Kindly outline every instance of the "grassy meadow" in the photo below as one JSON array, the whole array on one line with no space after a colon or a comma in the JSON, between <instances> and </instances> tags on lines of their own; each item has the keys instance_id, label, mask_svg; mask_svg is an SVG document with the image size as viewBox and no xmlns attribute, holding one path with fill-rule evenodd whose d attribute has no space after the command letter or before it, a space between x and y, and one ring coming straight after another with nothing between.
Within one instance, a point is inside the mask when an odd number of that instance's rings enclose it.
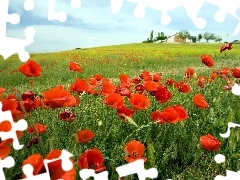
<instances>
[{"instance_id":1,"label":"grassy meadow","mask_svg":"<svg viewBox=\"0 0 240 180\"><path fill-rule=\"evenodd\" d=\"M145 90L144 94L150 99L150 106L144 110L136 110L131 119L138 125L136 126L122 120L116 112L116 108L111 107L105 103L104 95L80 94L72 91L71 94L80 99L80 104L75 107L47 108L38 108L23 115L29 126L35 123L40 123L47 126L46 132L39 134L30 134L26 131L19 141L25 145L36 135L39 139L39 143L35 144L29 148L25 147L17 152L12 148L9 155L14 157L16 163L13 168L3 169L8 180L22 179L22 162L32 154L40 154L44 157L53 149L65 149L73 154L74 166L76 170L75 180L80 179L77 161L80 155L87 149L98 148L104 156L104 165L109 173L109 180L119 179L115 168L128 163L123 159L126 155L124 148L127 143L132 140L140 141L145 147L143 157L147 158L145 165L147 169L153 167L157 168L159 180L171 179L176 180L212 180L219 174L226 175L226 169L234 171L240 170L240 133L239 128L231 129L231 134L229 138L223 138L218 134L226 132L228 122L240 123L240 97L233 94L228 90L224 90L223 87L240 80L231 76L231 70L228 78L218 77L201 88L196 82L199 76L209 77L213 71L220 71L224 68L232 69L240 65L240 45L233 43L233 49L225 53L219 53L221 44L150 44L146 43L142 44L131 44L82 49L51 53L30 54L30 58L42 66L42 75L38 77L26 77L17 70L22 63L15 54L6 60L0 59L0 87L5 88L2 98L6 98L9 94L13 94L20 99L22 94L27 91L32 91L42 99L41 93L61 84L67 91L76 78L87 80L97 74L101 74L103 78L107 78L116 86L120 85L119 75L126 74L132 79L137 78L143 71L147 71L151 74L161 73L160 83L165 85L165 81L170 78L177 82L183 81L191 87L190 93L179 92L175 86L167 86L173 97L165 103L158 102L153 95ZM157 110L162 111L167 107L171 107L174 105L180 105L185 108L188 118L175 124L171 123L162 124L154 122L151 118L151 113ZM211 134L221 142L221 148L216 151L210 151L204 150L200 143L199 137ZM91 129L95 135L88 143L77 143L74 137L77 131L83 129ZM194 94L202 94L210 106L204 109L197 108L193 102ZM67 109L77 115L72 123L59 120L59 114ZM201 58L203 54L210 54L214 61L214 66L210 68L202 63ZM74 72L69 70L69 65L71 61L78 63L82 67L82 72ZM225 163L217 164L214 160L215 154L223 154L226 158ZM186 79L184 72L188 68L193 68L195 72L194 77ZM125 107L132 108L129 98L124 96ZM123 180L133 180L138 179L136 175L125 176Z\"/></svg>"}]
</instances>

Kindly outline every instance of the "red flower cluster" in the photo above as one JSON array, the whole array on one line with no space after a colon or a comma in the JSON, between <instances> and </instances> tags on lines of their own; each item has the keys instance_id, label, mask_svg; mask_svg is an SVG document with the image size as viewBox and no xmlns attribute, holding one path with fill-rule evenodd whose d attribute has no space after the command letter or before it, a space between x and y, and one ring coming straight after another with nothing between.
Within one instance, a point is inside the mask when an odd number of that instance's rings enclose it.
<instances>
[{"instance_id":1,"label":"red flower cluster","mask_svg":"<svg viewBox=\"0 0 240 180\"><path fill-rule=\"evenodd\" d=\"M220 47L220 51L221 53L226 50L230 50L234 47L232 47L232 43L231 42L229 43L224 44Z\"/></svg>"}]
</instances>

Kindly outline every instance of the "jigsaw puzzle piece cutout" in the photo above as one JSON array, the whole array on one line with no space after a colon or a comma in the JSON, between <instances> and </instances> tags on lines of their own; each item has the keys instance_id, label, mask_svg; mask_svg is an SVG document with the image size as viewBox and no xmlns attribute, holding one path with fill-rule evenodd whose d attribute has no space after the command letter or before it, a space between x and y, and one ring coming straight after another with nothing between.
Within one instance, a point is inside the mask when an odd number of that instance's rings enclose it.
<instances>
[{"instance_id":1,"label":"jigsaw puzzle piece cutout","mask_svg":"<svg viewBox=\"0 0 240 180\"><path fill-rule=\"evenodd\" d=\"M116 168L117 173L118 171L119 177L129 176L127 175L137 174L139 179L140 180L145 180L147 178L152 178L150 179L157 178L158 174L158 172L156 168L151 168L147 170L144 167L144 161L142 158L131 163L124 165L120 167Z\"/></svg>"},{"instance_id":2,"label":"jigsaw puzzle piece cutout","mask_svg":"<svg viewBox=\"0 0 240 180\"><path fill-rule=\"evenodd\" d=\"M0 132L0 136L2 140L13 139L13 147L15 150L19 150L22 149L23 145L20 145L19 140L17 136L16 131L23 131L27 129L28 125L26 120L22 119L16 122L13 121L12 115L10 110L2 112L2 102L0 102L0 122L6 121L6 120L10 122L12 127L10 131L6 132Z\"/></svg>"},{"instance_id":3,"label":"jigsaw puzzle piece cutout","mask_svg":"<svg viewBox=\"0 0 240 180\"><path fill-rule=\"evenodd\" d=\"M15 163L14 159L10 156L7 157L3 159L0 159L0 179L2 180L6 180L3 170L3 168L10 168L14 166L15 164Z\"/></svg>"},{"instance_id":4,"label":"jigsaw puzzle piece cutout","mask_svg":"<svg viewBox=\"0 0 240 180\"><path fill-rule=\"evenodd\" d=\"M26 11L30 11L34 9L34 1L32 0L25 0L24 4L24 8Z\"/></svg>"},{"instance_id":5,"label":"jigsaw puzzle piece cutout","mask_svg":"<svg viewBox=\"0 0 240 180\"><path fill-rule=\"evenodd\" d=\"M226 176L219 175L214 178L214 180L239 180L240 178L240 171L237 172L226 170Z\"/></svg>"},{"instance_id":6,"label":"jigsaw puzzle piece cutout","mask_svg":"<svg viewBox=\"0 0 240 180\"><path fill-rule=\"evenodd\" d=\"M74 155L65 150L62 150L61 153L61 155L57 158L49 160L48 159L44 159L43 163L46 171L47 172L36 175L33 175L34 168L29 164L25 164L22 169L24 173L26 176L26 178L20 180L51 180L48 164L52 162L54 162L58 160L62 160L61 162L61 166L64 171L68 171L72 169L73 168L73 164L71 160L69 158L73 156Z\"/></svg>"},{"instance_id":7,"label":"jigsaw puzzle piece cutout","mask_svg":"<svg viewBox=\"0 0 240 180\"><path fill-rule=\"evenodd\" d=\"M63 11L55 11L56 1L57 0L48 0L48 20L50 21L57 20L61 22L65 22L67 19L67 13Z\"/></svg>"},{"instance_id":8,"label":"jigsaw puzzle piece cutout","mask_svg":"<svg viewBox=\"0 0 240 180\"><path fill-rule=\"evenodd\" d=\"M114 14L118 13L121 9L123 2L123 0L110 0L111 8L113 14Z\"/></svg>"},{"instance_id":9,"label":"jigsaw puzzle piece cutout","mask_svg":"<svg viewBox=\"0 0 240 180\"><path fill-rule=\"evenodd\" d=\"M72 8L79 8L81 5L81 0L71 0L71 3L70 4Z\"/></svg>"},{"instance_id":10,"label":"jigsaw puzzle piece cutout","mask_svg":"<svg viewBox=\"0 0 240 180\"><path fill-rule=\"evenodd\" d=\"M159 1L153 0L126 0L133 3L136 3L137 5L135 12L135 16L138 17L143 17L145 14L145 8L149 8L160 11L162 12L161 23L163 25L168 25L170 22L171 24L171 18L167 12L173 9L174 9L183 5L183 0L177 0L179 1L171 0L166 1L162 0L157 0Z\"/></svg>"},{"instance_id":11,"label":"jigsaw puzzle piece cutout","mask_svg":"<svg viewBox=\"0 0 240 180\"><path fill-rule=\"evenodd\" d=\"M83 169L79 171L79 173L80 177L84 180L87 180L88 178L93 177L94 179L95 180L108 180L108 172L106 171L104 171L100 173L96 174L94 170L92 169Z\"/></svg>"},{"instance_id":12,"label":"jigsaw puzzle piece cutout","mask_svg":"<svg viewBox=\"0 0 240 180\"><path fill-rule=\"evenodd\" d=\"M184 7L186 12L188 16L192 21L197 28L200 29L204 29L206 27L207 21L203 18L198 17L198 14L202 7L205 1L206 0L191 1L193 0L183 0L184 2Z\"/></svg>"}]
</instances>

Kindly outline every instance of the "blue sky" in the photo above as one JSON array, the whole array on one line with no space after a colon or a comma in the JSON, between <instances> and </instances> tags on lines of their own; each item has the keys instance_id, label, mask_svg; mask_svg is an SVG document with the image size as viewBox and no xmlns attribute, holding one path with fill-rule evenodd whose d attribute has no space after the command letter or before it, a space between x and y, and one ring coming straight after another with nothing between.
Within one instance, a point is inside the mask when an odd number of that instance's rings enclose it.
<instances>
[{"instance_id":1,"label":"blue sky","mask_svg":"<svg viewBox=\"0 0 240 180\"><path fill-rule=\"evenodd\" d=\"M169 11L168 12L172 20L170 24L166 25L160 24L162 13L163 12L149 8L146 8L145 16L142 18L138 18L134 16L134 11L136 7L135 3L124 1L119 13L113 14L111 8L110 0L82 0L80 8L74 10L70 5L70 0L56 0L56 11L64 11L68 14L67 21L63 22L56 21L48 21L47 17L48 13L48 0L35 0L35 7L33 11L27 11L23 9L24 0L10 0L9 13L18 13L21 17L21 22L17 25L7 24L7 36L22 38L25 38L24 29L29 26L33 26L36 30L36 34L34 38L35 42L25 48L29 52L50 52L74 49L77 48L83 48L132 43L139 43L148 38L152 29L154 32L154 37L157 36L157 33L162 31L168 36L173 34L183 29L187 29L191 35L197 35L206 31L220 35L223 39L223 41L232 41L236 39L240 39L240 33L235 36L232 35L239 21L230 14L226 15L225 20L221 23L214 21L214 15L218 12L219 8L212 4L205 2L198 14L198 17L201 17L207 20L207 26L203 29L199 29L194 25L192 20L188 17L183 5ZM238 8L236 13L240 18L240 8ZM227 38L226 34L230 34Z\"/></svg>"}]
</instances>

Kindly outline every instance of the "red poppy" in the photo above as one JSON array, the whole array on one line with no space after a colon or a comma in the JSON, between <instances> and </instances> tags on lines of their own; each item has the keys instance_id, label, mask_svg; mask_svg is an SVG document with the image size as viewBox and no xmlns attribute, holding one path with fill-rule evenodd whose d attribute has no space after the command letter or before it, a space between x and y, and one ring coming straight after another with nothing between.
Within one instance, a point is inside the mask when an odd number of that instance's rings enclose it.
<instances>
[{"instance_id":1,"label":"red poppy","mask_svg":"<svg viewBox=\"0 0 240 180\"><path fill-rule=\"evenodd\" d=\"M11 144L13 141L13 139L10 139L2 140L0 136L0 159L3 159L9 155L11 150ZM0 132L6 132L10 131L12 127L10 122L8 121L2 121L0 124ZM23 132L21 131L17 131L16 133L18 138L21 138L23 134Z\"/></svg>"},{"instance_id":2,"label":"red poppy","mask_svg":"<svg viewBox=\"0 0 240 180\"><path fill-rule=\"evenodd\" d=\"M29 148L35 144L38 144L40 141L38 137L39 136L36 136L34 137L27 143L26 148Z\"/></svg>"},{"instance_id":3,"label":"red poppy","mask_svg":"<svg viewBox=\"0 0 240 180\"><path fill-rule=\"evenodd\" d=\"M70 85L70 91L74 91L78 93L88 92L89 91L89 87L87 81L84 80L79 78L76 78L75 81L75 83Z\"/></svg>"},{"instance_id":4,"label":"red poppy","mask_svg":"<svg viewBox=\"0 0 240 180\"><path fill-rule=\"evenodd\" d=\"M104 160L104 158L100 150L96 148L88 150L87 150L82 154L79 156L78 161L78 167L81 169L94 169L96 173L97 172L100 172L105 170L105 167L103 166Z\"/></svg>"},{"instance_id":5,"label":"red poppy","mask_svg":"<svg viewBox=\"0 0 240 180\"><path fill-rule=\"evenodd\" d=\"M210 78L213 80L215 80L217 78L218 74L217 72L213 72L210 74Z\"/></svg>"},{"instance_id":6,"label":"red poppy","mask_svg":"<svg viewBox=\"0 0 240 180\"><path fill-rule=\"evenodd\" d=\"M195 96L194 94L193 102L195 106L201 108L199 109L203 109L209 107L209 105L205 99L201 94L196 94Z\"/></svg>"},{"instance_id":7,"label":"red poppy","mask_svg":"<svg viewBox=\"0 0 240 180\"><path fill-rule=\"evenodd\" d=\"M97 81L99 81L103 78L101 74L95 74L94 76Z\"/></svg>"},{"instance_id":8,"label":"red poppy","mask_svg":"<svg viewBox=\"0 0 240 180\"><path fill-rule=\"evenodd\" d=\"M19 108L19 102L14 98L16 97L10 97L9 95L9 97L2 99L1 98L2 105L3 103L2 110L2 111L6 111L10 110L12 114L13 118L15 121L19 119L23 118L24 114L20 109L19 111L20 106Z\"/></svg>"},{"instance_id":9,"label":"red poppy","mask_svg":"<svg viewBox=\"0 0 240 180\"><path fill-rule=\"evenodd\" d=\"M160 83L148 80L149 81L144 81L143 86L144 84L144 89L149 92L153 92L156 91L160 84Z\"/></svg>"},{"instance_id":10,"label":"red poppy","mask_svg":"<svg viewBox=\"0 0 240 180\"><path fill-rule=\"evenodd\" d=\"M33 100L35 99L35 94L31 91L27 91L23 93L21 97L22 100L24 101L28 99Z\"/></svg>"},{"instance_id":11,"label":"red poppy","mask_svg":"<svg viewBox=\"0 0 240 180\"><path fill-rule=\"evenodd\" d=\"M82 69L78 63L74 62L70 62L69 64L69 68L71 71L82 72Z\"/></svg>"},{"instance_id":12,"label":"red poppy","mask_svg":"<svg viewBox=\"0 0 240 180\"><path fill-rule=\"evenodd\" d=\"M135 84L139 84L141 81L141 79L139 78L136 78L132 79L132 82Z\"/></svg>"},{"instance_id":13,"label":"red poppy","mask_svg":"<svg viewBox=\"0 0 240 180\"><path fill-rule=\"evenodd\" d=\"M168 91L168 90L167 88L163 86L159 86L156 92L155 93L155 97L158 102L163 103L167 102L168 101L172 98L172 93Z\"/></svg>"},{"instance_id":14,"label":"red poppy","mask_svg":"<svg viewBox=\"0 0 240 180\"><path fill-rule=\"evenodd\" d=\"M101 95L107 96L112 93L115 93L116 89L116 87L113 83L106 79L104 79L103 78L102 83Z\"/></svg>"},{"instance_id":15,"label":"red poppy","mask_svg":"<svg viewBox=\"0 0 240 180\"><path fill-rule=\"evenodd\" d=\"M129 88L130 87L123 86L119 86L121 87L117 87L116 92L117 93L121 95L121 96L125 96L130 97L131 96L131 92Z\"/></svg>"},{"instance_id":16,"label":"red poppy","mask_svg":"<svg viewBox=\"0 0 240 180\"><path fill-rule=\"evenodd\" d=\"M175 81L172 79L167 79L165 83L167 84L165 85L173 85Z\"/></svg>"},{"instance_id":17,"label":"red poppy","mask_svg":"<svg viewBox=\"0 0 240 180\"><path fill-rule=\"evenodd\" d=\"M162 112L161 112L158 110L155 111L151 113L151 118L154 122L162 124L165 124L166 123L163 118Z\"/></svg>"},{"instance_id":18,"label":"red poppy","mask_svg":"<svg viewBox=\"0 0 240 180\"><path fill-rule=\"evenodd\" d=\"M142 84L137 84L135 87L135 92L141 94L144 92L144 85Z\"/></svg>"},{"instance_id":19,"label":"red poppy","mask_svg":"<svg viewBox=\"0 0 240 180\"><path fill-rule=\"evenodd\" d=\"M178 113L174 108L170 107L166 107L162 113L164 121L169 122L175 124L179 121L179 115Z\"/></svg>"},{"instance_id":20,"label":"red poppy","mask_svg":"<svg viewBox=\"0 0 240 180\"><path fill-rule=\"evenodd\" d=\"M149 72L147 71L143 71L139 76L140 78L146 81L148 80L152 80L152 78Z\"/></svg>"},{"instance_id":21,"label":"red poppy","mask_svg":"<svg viewBox=\"0 0 240 180\"><path fill-rule=\"evenodd\" d=\"M124 157L125 160L130 163L136 161L134 160L143 159L144 161L144 163L147 159L144 157L142 157L144 153L144 148L145 148L143 144L141 142L134 140L130 141L126 144L126 145L124 149L126 151L127 151L128 154L129 155Z\"/></svg>"},{"instance_id":22,"label":"red poppy","mask_svg":"<svg viewBox=\"0 0 240 180\"><path fill-rule=\"evenodd\" d=\"M154 82L159 82L160 81L162 77L161 78L161 73L157 73L153 75L153 78L152 78Z\"/></svg>"},{"instance_id":23,"label":"red poppy","mask_svg":"<svg viewBox=\"0 0 240 180\"><path fill-rule=\"evenodd\" d=\"M231 43L226 43L221 46L220 49L221 54L223 51L224 51L233 49L232 48L232 43L230 42Z\"/></svg>"},{"instance_id":24,"label":"red poppy","mask_svg":"<svg viewBox=\"0 0 240 180\"><path fill-rule=\"evenodd\" d=\"M146 96L142 94L133 94L129 100L130 103L135 110L141 110L148 109L150 106L150 101L147 96Z\"/></svg>"},{"instance_id":25,"label":"red poppy","mask_svg":"<svg viewBox=\"0 0 240 180\"><path fill-rule=\"evenodd\" d=\"M205 77L201 76L200 75L197 79L197 83L199 87L200 86L202 88L204 88L207 83L207 79Z\"/></svg>"},{"instance_id":26,"label":"red poppy","mask_svg":"<svg viewBox=\"0 0 240 180\"><path fill-rule=\"evenodd\" d=\"M124 119L125 122L127 122L126 117L130 117L131 118L135 111L124 106L121 106L117 108L117 112L118 116L122 119Z\"/></svg>"},{"instance_id":27,"label":"red poppy","mask_svg":"<svg viewBox=\"0 0 240 180\"><path fill-rule=\"evenodd\" d=\"M84 130L80 130L76 133L75 138L77 142L84 143L88 142L92 139L93 139L95 135L93 131L88 129L82 129Z\"/></svg>"},{"instance_id":28,"label":"red poppy","mask_svg":"<svg viewBox=\"0 0 240 180\"><path fill-rule=\"evenodd\" d=\"M0 98L5 90L5 88L0 88Z\"/></svg>"},{"instance_id":29,"label":"red poppy","mask_svg":"<svg viewBox=\"0 0 240 180\"><path fill-rule=\"evenodd\" d=\"M36 62L33 60L29 60L23 64L20 67L19 65L18 71L25 75L27 77L36 77L41 76L42 70L41 64L40 66L37 62Z\"/></svg>"},{"instance_id":30,"label":"red poppy","mask_svg":"<svg viewBox=\"0 0 240 180\"><path fill-rule=\"evenodd\" d=\"M60 179L65 180L75 180L76 176L76 171L74 168L74 166L71 170L67 171L63 171L61 163L62 163L62 160L58 160L48 163L48 168L51 180L56 180ZM46 170L44 164L44 158L39 154L34 154L30 156L22 162L22 167L27 164L28 164L32 165L33 169L33 175L38 175L43 173L47 171ZM46 155L45 160L51 160L56 159L61 156L62 151L60 150L52 150ZM71 158L68 159L72 162L72 166L73 164L73 159ZM26 178L26 176L23 172L23 178Z\"/></svg>"},{"instance_id":31,"label":"red poppy","mask_svg":"<svg viewBox=\"0 0 240 180\"><path fill-rule=\"evenodd\" d=\"M188 116L186 110L184 109L185 108L179 105L174 105L173 108L179 115L179 120L182 121L186 120L186 119L190 117Z\"/></svg>"},{"instance_id":32,"label":"red poppy","mask_svg":"<svg viewBox=\"0 0 240 180\"><path fill-rule=\"evenodd\" d=\"M224 68L222 68L219 73L221 74L219 75L223 78L227 78L228 77L230 73L230 69L226 67Z\"/></svg>"},{"instance_id":33,"label":"red poppy","mask_svg":"<svg viewBox=\"0 0 240 180\"><path fill-rule=\"evenodd\" d=\"M39 123L36 123L32 125L27 128L27 132L30 134L39 134L43 133L47 131L47 126L43 124Z\"/></svg>"},{"instance_id":34,"label":"red poppy","mask_svg":"<svg viewBox=\"0 0 240 180\"><path fill-rule=\"evenodd\" d=\"M200 137L200 142L202 146L205 150L211 151L215 151L219 150L220 146L221 146L221 142L217 139L215 138L210 134L203 136Z\"/></svg>"},{"instance_id":35,"label":"red poppy","mask_svg":"<svg viewBox=\"0 0 240 180\"><path fill-rule=\"evenodd\" d=\"M59 114L59 119L63 121L70 122L70 123L73 122L76 116L75 114L74 114L70 111L65 111Z\"/></svg>"},{"instance_id":36,"label":"red poppy","mask_svg":"<svg viewBox=\"0 0 240 180\"><path fill-rule=\"evenodd\" d=\"M105 101L107 105L113 108L116 108L124 105L124 100L122 96L120 94L116 93L111 93L110 95L105 98Z\"/></svg>"},{"instance_id":37,"label":"red poppy","mask_svg":"<svg viewBox=\"0 0 240 180\"><path fill-rule=\"evenodd\" d=\"M48 91L42 92L42 94L44 98L44 103L50 107L51 108L69 107L73 106L77 106L80 102L80 100L75 98L75 97L71 95L69 91L66 91L62 85L58 85L57 87L53 88Z\"/></svg>"},{"instance_id":38,"label":"red poppy","mask_svg":"<svg viewBox=\"0 0 240 180\"><path fill-rule=\"evenodd\" d=\"M186 93L190 92L191 89L189 85L183 82L178 82L180 83L176 82L175 81L175 86L178 90L180 92Z\"/></svg>"},{"instance_id":39,"label":"red poppy","mask_svg":"<svg viewBox=\"0 0 240 180\"><path fill-rule=\"evenodd\" d=\"M119 79L120 77L120 81L122 86L131 87L133 84L131 78L126 74L120 74Z\"/></svg>"},{"instance_id":40,"label":"red poppy","mask_svg":"<svg viewBox=\"0 0 240 180\"><path fill-rule=\"evenodd\" d=\"M202 62L203 63L207 66L209 67L213 67L214 66L214 62L211 56L206 54L201 56Z\"/></svg>"},{"instance_id":41,"label":"red poppy","mask_svg":"<svg viewBox=\"0 0 240 180\"><path fill-rule=\"evenodd\" d=\"M192 68L187 68L184 73L187 78L192 78L194 75L194 69Z\"/></svg>"},{"instance_id":42,"label":"red poppy","mask_svg":"<svg viewBox=\"0 0 240 180\"><path fill-rule=\"evenodd\" d=\"M235 78L240 78L240 66L238 67L234 67L236 68L232 69L232 76Z\"/></svg>"}]
</instances>

